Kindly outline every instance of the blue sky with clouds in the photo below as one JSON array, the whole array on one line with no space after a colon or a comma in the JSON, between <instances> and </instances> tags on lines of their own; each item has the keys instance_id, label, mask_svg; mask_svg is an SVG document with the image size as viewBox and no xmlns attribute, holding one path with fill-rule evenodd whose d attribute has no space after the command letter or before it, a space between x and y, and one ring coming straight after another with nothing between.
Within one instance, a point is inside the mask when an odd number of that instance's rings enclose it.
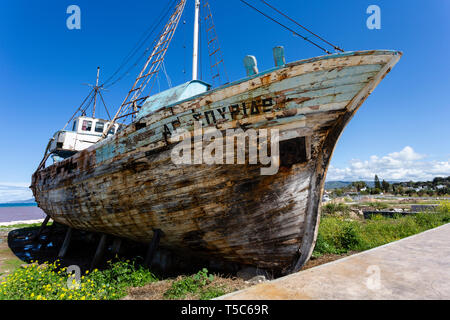
<instances>
[{"instance_id":1,"label":"blue sky with clouds","mask_svg":"<svg viewBox=\"0 0 450 320\"><path fill-rule=\"evenodd\" d=\"M434 0L426 1L350 0L343 2L327 0L305 1L269 0L269 2L320 34L349 51L371 49L395 49L404 51L403 59L373 93L346 129L337 146L328 175L328 179L370 179L375 172L385 179L429 179L437 175L450 175L450 125L450 76L449 42L450 24L450 0ZM167 1L112 1L100 0L42 1L6 0L0 2L0 150L0 185L28 185L32 173L41 159L47 142L54 132L61 129L90 90L83 84L95 81L96 67L102 66L102 80L111 75L148 27L152 25L166 5ZM210 0L228 74L232 81L245 76L242 59L247 54L256 55L261 70L273 67L272 46L284 45L287 61L293 61L319 55L323 53L235 0L224 1ZM166 57L167 72L174 85L189 80L192 40L193 0L189 0L179 28ZM136 67L129 76L105 92L105 99L112 111L120 104L138 71ZM68 30L66 26L67 6L77 4L81 9L81 30ZM374 4L381 8L381 30L370 30L366 27L367 7ZM209 62L203 58L202 76L208 82ZM247 1L274 15L257 0ZM163 76L160 80L163 89L167 80ZM202 56L207 57L204 45Z\"/></svg>"}]
</instances>

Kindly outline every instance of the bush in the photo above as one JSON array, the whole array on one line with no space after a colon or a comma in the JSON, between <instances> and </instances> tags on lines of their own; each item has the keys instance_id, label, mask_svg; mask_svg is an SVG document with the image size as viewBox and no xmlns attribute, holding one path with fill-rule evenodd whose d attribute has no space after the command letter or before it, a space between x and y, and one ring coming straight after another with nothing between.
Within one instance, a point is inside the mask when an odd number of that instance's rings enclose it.
<instances>
[{"instance_id":1,"label":"bush","mask_svg":"<svg viewBox=\"0 0 450 320\"><path fill-rule=\"evenodd\" d=\"M389 208L389 204L382 202L365 202L361 205L367 206L374 209L383 210Z\"/></svg>"},{"instance_id":2,"label":"bush","mask_svg":"<svg viewBox=\"0 0 450 320\"><path fill-rule=\"evenodd\" d=\"M346 224L345 224L340 235L340 242L342 250L347 250L345 251L353 250L357 250L362 243L362 240L359 234L359 231L356 223L348 223Z\"/></svg>"},{"instance_id":3,"label":"bush","mask_svg":"<svg viewBox=\"0 0 450 320\"><path fill-rule=\"evenodd\" d=\"M328 203L323 206L322 207L322 214L327 215L334 215L338 213L345 214L347 214L350 210L348 206L342 203Z\"/></svg>"},{"instance_id":4,"label":"bush","mask_svg":"<svg viewBox=\"0 0 450 320\"><path fill-rule=\"evenodd\" d=\"M110 268L104 271L100 271L96 269L91 272L86 271L81 277L79 285L77 285L75 280L71 280L66 268L61 266L58 260L50 264L45 263L40 265L36 263L31 264L16 270L0 282L0 300L94 300L117 299L127 295L127 288L133 286L141 286L156 280L155 276L149 271L141 267L136 268L134 264L129 261L120 261L115 263L109 262Z\"/></svg>"},{"instance_id":5,"label":"bush","mask_svg":"<svg viewBox=\"0 0 450 320\"><path fill-rule=\"evenodd\" d=\"M437 209L437 211L442 217L443 222L446 223L450 223L450 201L443 201L445 202L441 202Z\"/></svg>"},{"instance_id":6,"label":"bush","mask_svg":"<svg viewBox=\"0 0 450 320\"><path fill-rule=\"evenodd\" d=\"M355 221L346 221L338 217L325 217L322 221L320 226L315 248L314 253L315 256L319 256L323 254L341 254L349 252L347 251L359 250L363 245L363 240L360 235L359 223Z\"/></svg>"},{"instance_id":7,"label":"bush","mask_svg":"<svg viewBox=\"0 0 450 320\"><path fill-rule=\"evenodd\" d=\"M331 242L325 239L323 234L319 232L317 236L314 252L313 250L313 257L317 257L323 254L328 253L336 253L336 249L332 244Z\"/></svg>"},{"instance_id":8,"label":"bush","mask_svg":"<svg viewBox=\"0 0 450 320\"><path fill-rule=\"evenodd\" d=\"M371 190L371 194L374 195L380 194L382 191L380 188L374 188L372 189Z\"/></svg>"}]
</instances>

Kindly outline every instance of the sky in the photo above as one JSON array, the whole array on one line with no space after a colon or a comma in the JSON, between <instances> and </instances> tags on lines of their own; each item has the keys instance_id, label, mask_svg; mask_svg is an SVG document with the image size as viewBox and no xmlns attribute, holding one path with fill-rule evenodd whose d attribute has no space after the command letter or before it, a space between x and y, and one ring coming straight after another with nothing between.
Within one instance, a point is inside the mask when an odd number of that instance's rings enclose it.
<instances>
[{"instance_id":1,"label":"sky","mask_svg":"<svg viewBox=\"0 0 450 320\"><path fill-rule=\"evenodd\" d=\"M403 51L404 56L393 70L381 83L346 128L337 145L328 174L327 180L372 180L374 173L387 180L429 180L436 176L450 176L450 75L449 42L450 24L450 1L444 0L415 1L399 0L348 0L344 2L325 0L306 1L266 0L317 33L348 51L376 49L393 49ZM168 1L122 1L90 0L50 1L0 0L0 151L0 185L26 188L34 171L42 158L48 140L54 133L62 128L90 91L86 84L95 82L97 65L101 67L101 83L112 74L146 31L161 18L160 14L167 5ZM260 71L273 67L272 48L282 44L285 48L286 60L290 62L321 55L323 52L249 8L238 0L209 0L229 79L233 81L244 77L243 56L250 54L256 56ZM188 0L181 22L167 54L165 64L170 81L175 85L189 80L191 75L193 0ZM130 88L143 62L126 77L103 93L110 110L116 110ZM81 11L81 30L69 30L65 22L70 15L66 12L69 5L78 5ZM370 15L366 11L371 4L381 8L381 29L368 30L366 22ZM210 81L206 42L203 34L201 76L206 81ZM304 36L305 32L262 5L259 0L246 0L276 17ZM162 75L159 80L162 91L167 86L167 79ZM104 111L99 110L100 116L105 116Z\"/></svg>"}]
</instances>

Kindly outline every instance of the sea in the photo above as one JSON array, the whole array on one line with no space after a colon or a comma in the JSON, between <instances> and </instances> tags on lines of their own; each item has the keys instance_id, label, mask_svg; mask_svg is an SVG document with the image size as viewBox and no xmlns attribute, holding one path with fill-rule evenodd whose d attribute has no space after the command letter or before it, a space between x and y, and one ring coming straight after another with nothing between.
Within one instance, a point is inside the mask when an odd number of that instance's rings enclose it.
<instances>
[{"instance_id":1,"label":"sea","mask_svg":"<svg viewBox=\"0 0 450 320\"><path fill-rule=\"evenodd\" d=\"M0 205L0 223L8 223L17 221L20 222L32 220L37 220L44 219L46 215L40 208L38 208L36 203L4 203Z\"/></svg>"}]
</instances>

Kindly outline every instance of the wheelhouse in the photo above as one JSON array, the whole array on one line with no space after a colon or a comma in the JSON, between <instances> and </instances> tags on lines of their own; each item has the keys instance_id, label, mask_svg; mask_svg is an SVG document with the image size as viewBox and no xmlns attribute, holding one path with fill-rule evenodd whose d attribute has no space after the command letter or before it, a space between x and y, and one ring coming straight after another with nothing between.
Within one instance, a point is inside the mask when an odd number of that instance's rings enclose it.
<instances>
[{"instance_id":1,"label":"wheelhouse","mask_svg":"<svg viewBox=\"0 0 450 320\"><path fill-rule=\"evenodd\" d=\"M106 131L110 125L111 121L96 118L81 116L74 119L72 126L72 130L62 130L55 133L51 142L49 151L57 157L52 157L56 161L60 158L67 158L78 152L83 150L98 142L105 132L107 137L115 134L119 130L120 126L119 124L114 124L106 134Z\"/></svg>"}]
</instances>

